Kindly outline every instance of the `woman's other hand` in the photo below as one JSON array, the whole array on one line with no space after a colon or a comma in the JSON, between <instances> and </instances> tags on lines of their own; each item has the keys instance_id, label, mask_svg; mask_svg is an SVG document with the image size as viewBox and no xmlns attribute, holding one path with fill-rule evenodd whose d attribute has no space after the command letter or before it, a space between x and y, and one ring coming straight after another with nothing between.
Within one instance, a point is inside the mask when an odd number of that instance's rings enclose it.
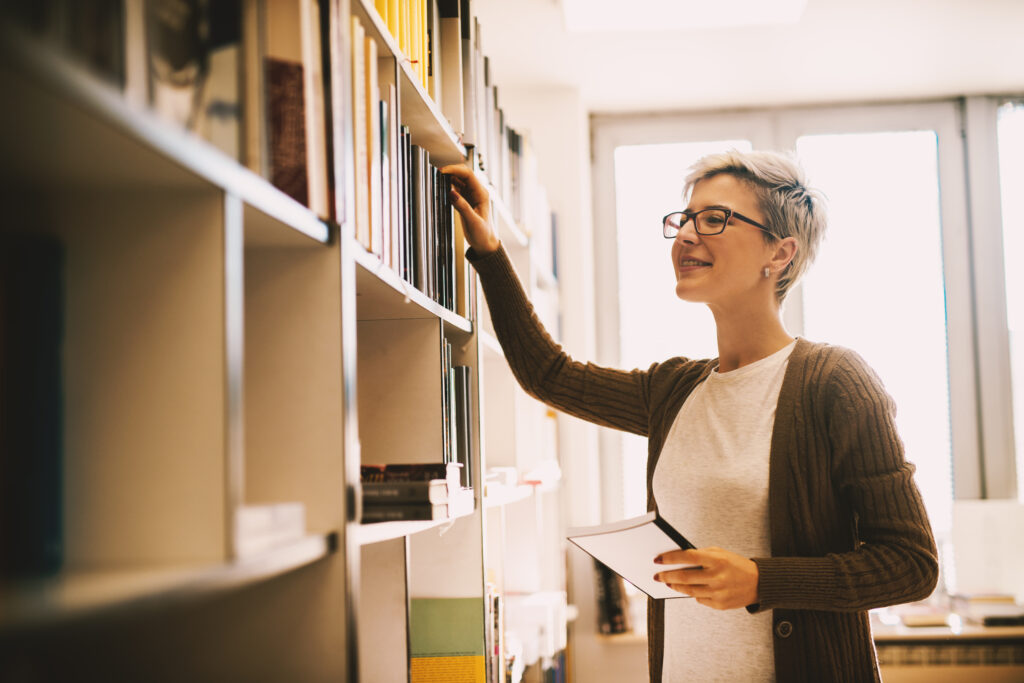
<instances>
[{"instance_id":1,"label":"woman's other hand","mask_svg":"<svg viewBox=\"0 0 1024 683\"><path fill-rule=\"evenodd\" d=\"M489 222L490 204L488 191L470 169L462 165L450 165L441 168L441 172L452 177L453 187L449 198L462 217L466 241L477 253L482 255L496 251L501 245Z\"/></svg>"},{"instance_id":2,"label":"woman's other hand","mask_svg":"<svg viewBox=\"0 0 1024 683\"><path fill-rule=\"evenodd\" d=\"M757 566L752 560L716 547L710 547L693 550L681 550L666 552L656 558L654 563L669 565L691 565L687 568L667 569L657 574L654 578L681 593L694 597L700 604L721 610L740 608L757 603L759 572Z\"/></svg>"}]
</instances>

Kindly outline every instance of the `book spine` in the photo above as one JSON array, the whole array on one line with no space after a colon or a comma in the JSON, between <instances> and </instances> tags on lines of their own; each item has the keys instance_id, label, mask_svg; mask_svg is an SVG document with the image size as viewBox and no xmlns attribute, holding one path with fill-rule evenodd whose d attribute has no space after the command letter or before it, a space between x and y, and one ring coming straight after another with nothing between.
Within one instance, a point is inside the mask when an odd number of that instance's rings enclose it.
<instances>
[{"instance_id":1,"label":"book spine","mask_svg":"<svg viewBox=\"0 0 1024 683\"><path fill-rule=\"evenodd\" d=\"M456 428L458 437L456 462L462 465L461 477L462 485L468 488L472 487L473 475L472 467L474 450L472 446L472 389L471 384L472 368L468 366L455 366L453 370L455 378L456 410Z\"/></svg>"},{"instance_id":2,"label":"book spine","mask_svg":"<svg viewBox=\"0 0 1024 683\"><path fill-rule=\"evenodd\" d=\"M598 605L598 619L600 632L604 634L615 634L628 632L630 628L628 617L628 603L626 597L622 578L601 562L594 560L596 585Z\"/></svg>"},{"instance_id":3,"label":"book spine","mask_svg":"<svg viewBox=\"0 0 1024 683\"><path fill-rule=\"evenodd\" d=\"M362 523L374 523L396 521L430 521L446 519L448 506L444 504L412 504L408 505L364 505L361 517Z\"/></svg>"},{"instance_id":4,"label":"book spine","mask_svg":"<svg viewBox=\"0 0 1024 683\"><path fill-rule=\"evenodd\" d=\"M362 486L363 500L365 505L388 504L406 504L419 503L440 504L448 502L447 482L443 480L427 480L402 482L398 481L374 482L364 482Z\"/></svg>"}]
</instances>

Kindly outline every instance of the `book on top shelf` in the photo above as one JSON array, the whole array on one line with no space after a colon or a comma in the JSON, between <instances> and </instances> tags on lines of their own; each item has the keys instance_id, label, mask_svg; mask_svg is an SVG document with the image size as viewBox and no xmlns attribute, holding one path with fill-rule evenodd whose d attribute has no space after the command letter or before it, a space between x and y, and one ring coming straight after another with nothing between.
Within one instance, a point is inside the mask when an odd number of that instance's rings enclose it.
<instances>
[{"instance_id":1,"label":"book on top shelf","mask_svg":"<svg viewBox=\"0 0 1024 683\"><path fill-rule=\"evenodd\" d=\"M330 45L324 28L328 12L326 0L276 0L265 2L242 0L239 16L239 29L243 36L239 60L242 72L234 81L243 83L242 132L239 137L240 157L248 168L265 177L280 190L322 217L333 216L331 177L328 160L330 154L328 125L331 109L327 81L330 70Z\"/></svg>"},{"instance_id":2,"label":"book on top shelf","mask_svg":"<svg viewBox=\"0 0 1024 683\"><path fill-rule=\"evenodd\" d=\"M441 80L440 95L437 99L442 111L456 133L461 134L464 130L463 71L462 44L462 25L459 0L437 0L439 43L439 66Z\"/></svg>"},{"instance_id":3,"label":"book on top shelf","mask_svg":"<svg viewBox=\"0 0 1024 683\"><path fill-rule=\"evenodd\" d=\"M126 52L128 32L124 2L117 0L60 0L0 2L0 21L18 27L29 35L82 65L107 82L119 88L126 88L127 57Z\"/></svg>"},{"instance_id":4,"label":"book on top shelf","mask_svg":"<svg viewBox=\"0 0 1024 683\"><path fill-rule=\"evenodd\" d=\"M459 487L461 478L460 472L461 464L450 462L435 462L431 463L373 464L361 464L361 480L365 482L406 481L428 481L434 479L443 479L449 482L450 487Z\"/></svg>"},{"instance_id":5,"label":"book on top shelf","mask_svg":"<svg viewBox=\"0 0 1024 683\"><path fill-rule=\"evenodd\" d=\"M241 93L242 17L240 0L209 4L171 0L150 0L145 3L145 40L148 105L160 117L207 140L234 159L241 159L242 141Z\"/></svg>"},{"instance_id":6,"label":"book on top shelf","mask_svg":"<svg viewBox=\"0 0 1024 683\"><path fill-rule=\"evenodd\" d=\"M653 579L655 574L672 566L654 564L654 558L660 554L671 550L696 548L693 544L667 522L655 510L641 516L607 524L569 529L567 536L568 540L606 566L652 598L659 599L683 598L688 597Z\"/></svg>"}]
</instances>

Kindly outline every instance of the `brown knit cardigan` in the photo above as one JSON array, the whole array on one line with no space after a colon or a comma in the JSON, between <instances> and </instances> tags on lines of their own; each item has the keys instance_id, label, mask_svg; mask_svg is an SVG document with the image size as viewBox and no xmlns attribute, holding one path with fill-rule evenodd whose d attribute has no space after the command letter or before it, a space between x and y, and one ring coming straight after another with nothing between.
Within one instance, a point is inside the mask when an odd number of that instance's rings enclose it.
<instances>
[{"instance_id":1,"label":"brown knit cardigan","mask_svg":"<svg viewBox=\"0 0 1024 683\"><path fill-rule=\"evenodd\" d=\"M926 513L893 422L894 406L874 372L852 351L799 339L790 357L778 400L770 450L769 495L771 557L753 558L759 569L759 602L747 611L774 610L774 649L776 677L779 682L880 681L867 609L926 598L937 584L937 553ZM717 361L677 358L651 365L648 370L621 371L573 361L549 336L537 318L503 248L482 257L470 250L468 256L479 273L495 330L514 375L530 395L575 417L649 438L647 477L649 509L657 507L650 492L655 468L666 435L686 397L717 365ZM664 604L653 599L648 603L650 681L660 683L664 643Z\"/></svg>"}]
</instances>

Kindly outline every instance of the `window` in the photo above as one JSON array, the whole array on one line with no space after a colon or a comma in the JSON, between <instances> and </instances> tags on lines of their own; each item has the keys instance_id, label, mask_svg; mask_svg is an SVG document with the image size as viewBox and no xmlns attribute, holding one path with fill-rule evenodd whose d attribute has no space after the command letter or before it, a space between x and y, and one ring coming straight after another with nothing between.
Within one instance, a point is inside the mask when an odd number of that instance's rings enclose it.
<instances>
[{"instance_id":1,"label":"window","mask_svg":"<svg viewBox=\"0 0 1024 683\"><path fill-rule=\"evenodd\" d=\"M999 169L1002 203L1002 237L1007 308L1007 323L1009 340L1013 405L1013 419L1016 451L1017 491L1019 499L1024 503L1024 273L1020 266L1024 258L1024 197L1020 191L1024 186L1024 159L1020 153L1024 148L1024 102L1004 104L998 111L998 127Z\"/></svg>"},{"instance_id":2,"label":"window","mask_svg":"<svg viewBox=\"0 0 1024 683\"><path fill-rule=\"evenodd\" d=\"M804 331L807 338L846 346L858 352L879 375L897 405L897 427L906 447L906 458L917 466L916 478L936 531L949 531L952 519L952 471L946 326L936 133L932 131L893 132L803 136L797 140L796 151L813 184L828 196L829 224L824 243L802 286Z\"/></svg>"}]
</instances>

